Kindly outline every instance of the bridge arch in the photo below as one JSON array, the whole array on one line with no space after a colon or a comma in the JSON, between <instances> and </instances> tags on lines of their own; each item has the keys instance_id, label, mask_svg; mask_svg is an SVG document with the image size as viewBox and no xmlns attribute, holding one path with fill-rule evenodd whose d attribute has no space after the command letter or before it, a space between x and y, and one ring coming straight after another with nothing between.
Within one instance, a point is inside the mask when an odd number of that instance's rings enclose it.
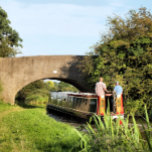
<instances>
[{"instance_id":1,"label":"bridge arch","mask_svg":"<svg viewBox=\"0 0 152 152\"><path fill-rule=\"evenodd\" d=\"M30 57L10 58L0 58L0 81L2 85L3 91L2 89L1 98L5 101L9 103L14 104L15 102L15 97L18 91L22 89L25 86L37 80L48 79L56 79L67 82L73 85L81 91L90 91L90 89L85 80L83 73L79 70L78 65L80 62L84 57L85 56L33 56L35 57Z\"/></svg>"}]
</instances>

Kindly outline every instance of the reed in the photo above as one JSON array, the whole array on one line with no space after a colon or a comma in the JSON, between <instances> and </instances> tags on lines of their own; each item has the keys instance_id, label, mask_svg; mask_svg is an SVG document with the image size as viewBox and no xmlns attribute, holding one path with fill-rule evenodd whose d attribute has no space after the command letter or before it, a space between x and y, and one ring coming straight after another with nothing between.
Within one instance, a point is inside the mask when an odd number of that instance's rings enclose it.
<instances>
[{"instance_id":1,"label":"reed","mask_svg":"<svg viewBox=\"0 0 152 152\"><path fill-rule=\"evenodd\" d=\"M80 141L85 143L83 147L84 147L82 151L97 152L102 152L106 151L111 152L117 152L121 151L122 152L126 152L141 151L148 152L152 151L152 138L151 134L152 130L152 127L150 123L149 118L146 107L145 105L145 123L141 125L137 124L134 114L131 114L127 116L124 120L120 118L116 120L112 120L109 113L105 114L103 122L99 116L95 115L92 117L86 127L87 133L87 138L82 138L84 139ZM129 123L129 121L131 116L132 122L133 123ZM122 125L120 125L120 120L122 121ZM93 120L94 124L91 124Z\"/></svg>"}]
</instances>

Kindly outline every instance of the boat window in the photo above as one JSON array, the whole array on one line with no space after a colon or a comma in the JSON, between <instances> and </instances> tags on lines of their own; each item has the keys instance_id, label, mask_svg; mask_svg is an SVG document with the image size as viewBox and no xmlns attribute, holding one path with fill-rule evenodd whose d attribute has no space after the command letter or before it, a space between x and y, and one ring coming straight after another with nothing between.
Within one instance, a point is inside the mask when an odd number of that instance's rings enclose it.
<instances>
[{"instance_id":1,"label":"boat window","mask_svg":"<svg viewBox=\"0 0 152 152\"><path fill-rule=\"evenodd\" d=\"M97 102L97 98L93 98L95 99L90 99L90 112L96 112Z\"/></svg>"},{"instance_id":2,"label":"boat window","mask_svg":"<svg viewBox=\"0 0 152 152\"><path fill-rule=\"evenodd\" d=\"M74 107L75 106L76 107L80 105L81 103L81 98L77 97L75 97Z\"/></svg>"},{"instance_id":3,"label":"boat window","mask_svg":"<svg viewBox=\"0 0 152 152\"><path fill-rule=\"evenodd\" d=\"M84 98L83 102L86 104L89 102L89 98Z\"/></svg>"},{"instance_id":4,"label":"boat window","mask_svg":"<svg viewBox=\"0 0 152 152\"><path fill-rule=\"evenodd\" d=\"M75 97L71 96L68 96L67 102L68 101L69 102L73 102L73 98Z\"/></svg>"},{"instance_id":5,"label":"boat window","mask_svg":"<svg viewBox=\"0 0 152 152\"><path fill-rule=\"evenodd\" d=\"M73 108L75 108L77 100L77 97L73 97Z\"/></svg>"},{"instance_id":6,"label":"boat window","mask_svg":"<svg viewBox=\"0 0 152 152\"><path fill-rule=\"evenodd\" d=\"M70 101L73 102L73 97L70 97Z\"/></svg>"},{"instance_id":7,"label":"boat window","mask_svg":"<svg viewBox=\"0 0 152 152\"><path fill-rule=\"evenodd\" d=\"M82 104L83 98L79 98L78 106L79 105L80 106Z\"/></svg>"}]
</instances>

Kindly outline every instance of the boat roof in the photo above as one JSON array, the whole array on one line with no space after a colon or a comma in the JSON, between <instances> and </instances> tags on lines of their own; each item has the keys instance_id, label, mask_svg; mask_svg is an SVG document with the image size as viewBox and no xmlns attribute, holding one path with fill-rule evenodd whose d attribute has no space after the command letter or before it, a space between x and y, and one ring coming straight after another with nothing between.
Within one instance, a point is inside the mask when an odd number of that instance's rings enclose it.
<instances>
[{"instance_id":1,"label":"boat roof","mask_svg":"<svg viewBox=\"0 0 152 152\"><path fill-rule=\"evenodd\" d=\"M50 92L53 93L57 93L58 95L58 93L67 95L68 96L82 97L89 97L87 98L91 97L89 98L93 97L91 98L97 98L98 97L95 93L85 92L70 92L66 91L68 92ZM106 96L110 96L113 94L106 94Z\"/></svg>"},{"instance_id":2,"label":"boat roof","mask_svg":"<svg viewBox=\"0 0 152 152\"><path fill-rule=\"evenodd\" d=\"M93 97L97 98L98 96L94 93L81 92L79 93L72 93L68 94L68 96L72 96L81 97Z\"/></svg>"},{"instance_id":3,"label":"boat roof","mask_svg":"<svg viewBox=\"0 0 152 152\"><path fill-rule=\"evenodd\" d=\"M95 93L81 92L79 93L71 93L67 95L70 96L76 96L79 97L77 96L84 97L93 97L97 98L98 97ZM110 94L105 94L105 96L112 96L112 94L108 93Z\"/></svg>"}]
</instances>

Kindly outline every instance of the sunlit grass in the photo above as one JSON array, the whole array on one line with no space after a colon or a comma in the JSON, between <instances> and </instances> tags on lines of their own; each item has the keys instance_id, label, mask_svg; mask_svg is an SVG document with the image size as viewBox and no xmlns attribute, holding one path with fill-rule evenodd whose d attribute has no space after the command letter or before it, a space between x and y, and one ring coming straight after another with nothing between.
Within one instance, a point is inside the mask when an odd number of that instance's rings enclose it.
<instances>
[{"instance_id":1,"label":"sunlit grass","mask_svg":"<svg viewBox=\"0 0 152 152\"><path fill-rule=\"evenodd\" d=\"M0 152L63 152L79 152L77 151L86 152L127 152L134 152L139 151L144 152L148 152L152 151L152 127L150 123L147 111L145 106L145 123L141 126L138 125L133 114L128 116L125 120L121 120L123 124L120 126L120 118L115 121L107 114L104 118L104 121L101 120L99 116L94 115L86 126L86 129L83 133L74 128L68 125L58 122L51 118L47 116L44 108L40 107L39 108L31 107L22 108L18 106L12 106L5 104L0 104ZM130 116L132 120L130 124ZM94 124L90 123L94 120Z\"/></svg>"},{"instance_id":2,"label":"sunlit grass","mask_svg":"<svg viewBox=\"0 0 152 152\"><path fill-rule=\"evenodd\" d=\"M0 112L2 112L12 108L12 106L8 104L4 104L1 100L0 102Z\"/></svg>"},{"instance_id":3,"label":"sunlit grass","mask_svg":"<svg viewBox=\"0 0 152 152\"><path fill-rule=\"evenodd\" d=\"M20 111L17 107L12 107L12 109L17 108L18 110L19 111L10 111L0 119L0 152L33 152L39 152L43 151L54 152L58 152L79 151L80 149L80 138L74 128L70 126L56 121L47 116L44 108L40 108L24 109L19 107ZM1 109L6 110L7 112L9 106L7 106L0 104Z\"/></svg>"}]
</instances>

